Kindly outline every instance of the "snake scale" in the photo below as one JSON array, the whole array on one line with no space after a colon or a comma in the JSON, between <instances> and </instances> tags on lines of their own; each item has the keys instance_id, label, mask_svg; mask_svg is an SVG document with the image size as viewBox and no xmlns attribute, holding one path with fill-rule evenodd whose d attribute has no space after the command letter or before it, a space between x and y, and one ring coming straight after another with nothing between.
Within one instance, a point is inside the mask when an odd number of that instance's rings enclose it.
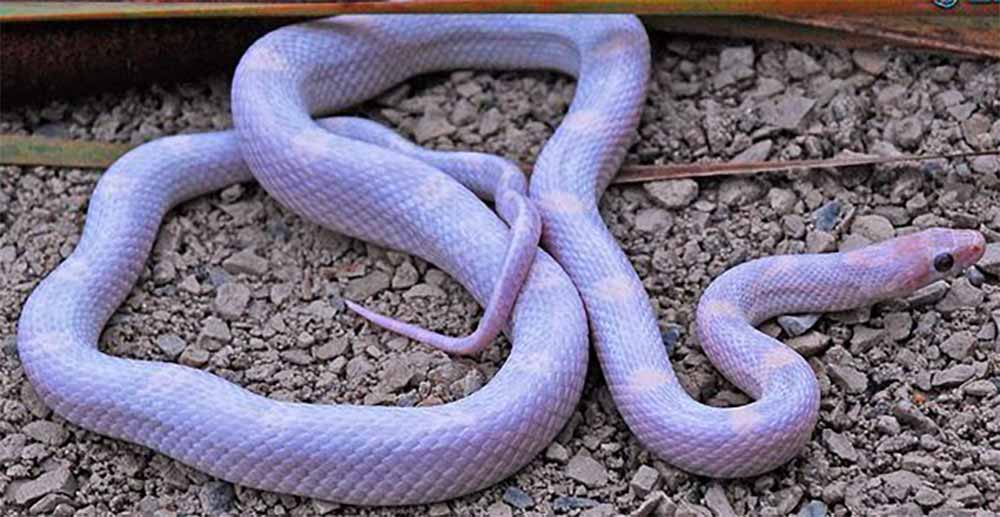
<instances>
[{"instance_id":1,"label":"snake scale","mask_svg":"<svg viewBox=\"0 0 1000 517\"><path fill-rule=\"evenodd\" d=\"M233 131L161 138L128 153L102 177L91 199L81 240L72 254L41 282L25 304L18 328L18 346L25 372L44 402L69 421L101 434L141 444L219 478L255 488L361 505L400 505L443 500L478 490L511 475L542 451L571 416L580 397L592 342L619 412L642 444L664 460L695 474L719 477L751 476L775 468L792 458L809 438L817 418L819 391L811 367L791 349L755 330L753 325L782 312L839 310L906 293L975 262L983 252L983 236L971 231L932 229L847 253L773 257L747 262L723 274L706 290L698 309L697 331L702 347L724 375L756 400L742 407L718 408L701 404L685 393L670 365L654 313L641 282L599 215L597 203L622 161L639 123L649 72L649 43L641 23L633 16L346 16L289 26L262 37L241 59L232 86ZM101 352L97 344L104 325L140 276L164 215L177 203L238 182L257 180L273 198L310 221L341 233L420 256L449 273L486 306L484 321L472 337L452 338L425 333L351 305L367 317L455 353L474 352L503 330L513 342L510 357L486 386L458 402L419 408L318 405L277 401L260 396L204 371L171 363L117 358ZM570 110L538 156L530 185L510 162L487 154L427 152L374 123L348 118L314 119L356 105L415 75L456 68L555 70L578 79ZM500 219L483 200L495 200Z\"/></svg>"}]
</instances>

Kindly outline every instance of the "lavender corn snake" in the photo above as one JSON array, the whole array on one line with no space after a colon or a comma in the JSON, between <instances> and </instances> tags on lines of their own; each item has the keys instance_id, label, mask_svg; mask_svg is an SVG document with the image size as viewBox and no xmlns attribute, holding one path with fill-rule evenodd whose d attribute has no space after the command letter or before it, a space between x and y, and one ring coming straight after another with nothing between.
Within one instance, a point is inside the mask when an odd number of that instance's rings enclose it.
<instances>
[{"instance_id":1,"label":"lavender corn snake","mask_svg":"<svg viewBox=\"0 0 1000 517\"><path fill-rule=\"evenodd\" d=\"M973 263L982 252L981 235L936 229L849 254L771 258L744 264L714 282L700 302L698 331L703 347L724 374L757 401L741 408L711 408L695 401L679 386L661 343L656 318L641 283L597 212L597 202L619 166L640 118L649 64L648 45L642 26L633 17L468 17L347 17L288 27L263 38L246 54L234 80L233 105L236 132L166 138L141 147L113 166L95 191L80 246L34 292L19 321L19 349L27 374L48 406L81 427L148 446L223 479L259 488L357 504L405 504L448 499L489 485L519 469L549 443L572 412L580 395L586 366L588 327L618 409L641 442L666 460L692 472L719 477L747 476L775 468L797 453L813 431L818 403L816 380L807 363L783 345L753 330L752 324L783 311L836 310L894 296ZM279 201L314 222L346 234L420 255L454 276L482 302L497 293L512 232L472 192L489 198L502 189L530 195L542 217L544 252L537 252L512 312L508 333L515 345L505 366L484 389L456 403L421 409L290 404L261 398L210 374L177 365L113 358L95 348L102 327L138 277L164 214L176 202L254 177ZM349 107L417 74L449 68L552 69L578 77L577 93L568 114L540 155L529 186L483 155L468 155L446 176L447 163L350 135L361 126L336 118L316 124L311 117ZM936 271L937 256L953 257L946 271Z\"/></svg>"}]
</instances>

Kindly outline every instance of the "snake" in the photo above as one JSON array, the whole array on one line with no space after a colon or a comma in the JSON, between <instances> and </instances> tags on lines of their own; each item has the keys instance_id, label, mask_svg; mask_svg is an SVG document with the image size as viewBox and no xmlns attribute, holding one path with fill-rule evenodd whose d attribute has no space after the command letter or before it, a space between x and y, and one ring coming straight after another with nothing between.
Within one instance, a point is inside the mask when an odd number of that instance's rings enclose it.
<instances>
[{"instance_id":1,"label":"snake","mask_svg":"<svg viewBox=\"0 0 1000 517\"><path fill-rule=\"evenodd\" d=\"M983 236L973 230L928 229L848 252L769 257L748 261L722 274L705 291L697 308L696 334L704 351L727 379L755 400L739 407L712 407L695 400L684 389L672 367L643 284L599 214L598 202L625 158L645 105L650 62L649 40L638 18L625 15L540 15L376 16L356 15L311 21L278 29L256 41L239 61L232 87L233 130L158 138L124 155L101 178L90 199L82 235L73 252L39 283L24 305L17 329L18 351L26 374L42 401L69 422L97 433L145 446L215 477L253 488L358 505L404 505L446 500L489 487L519 470L548 445L573 414L583 389L592 344L617 409L640 443L668 463L695 474L721 478L752 476L788 463L809 440L820 407L817 380L809 364L789 347L754 328L777 313L836 311L901 295L972 265L984 251ZM245 181L256 181L285 208L327 229L421 257L451 275L485 307L483 320L471 337L449 338L383 317L355 302L349 306L360 315L452 353L475 353L502 331L511 341L510 355L486 386L454 402L421 408L291 402L269 399L203 370L171 362L114 357L100 350L101 331L142 274L163 217L179 202ZM477 153L423 150L376 123L336 115L417 75L453 69L549 70L575 77L577 86L569 109L538 156L529 182L509 160Z\"/></svg>"}]
</instances>

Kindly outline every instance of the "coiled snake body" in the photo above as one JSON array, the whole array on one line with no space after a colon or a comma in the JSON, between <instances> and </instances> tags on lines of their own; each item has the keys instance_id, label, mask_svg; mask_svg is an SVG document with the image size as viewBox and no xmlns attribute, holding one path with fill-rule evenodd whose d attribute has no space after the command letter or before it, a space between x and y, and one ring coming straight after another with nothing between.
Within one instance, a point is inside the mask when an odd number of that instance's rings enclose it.
<instances>
[{"instance_id":1,"label":"coiled snake body","mask_svg":"<svg viewBox=\"0 0 1000 517\"><path fill-rule=\"evenodd\" d=\"M596 203L618 168L637 125L644 101L649 64L648 40L637 18L626 16L349 16L286 27L260 39L241 60L233 85L234 132L168 137L146 144L121 159L102 177L91 201L82 238L75 251L30 295L18 326L18 344L25 371L45 403L69 421L99 433L139 443L220 478L256 488L357 504L406 504L442 500L480 489L513 473L545 447L571 415L583 389L589 331L619 411L642 443L664 459L694 473L721 477L746 476L772 469L794 456L809 437L817 416L818 392L813 372L799 355L753 329L752 325L779 312L837 310L902 293L974 262L982 252L982 237L975 233L934 229L847 254L771 258L747 263L725 274L708 289L699 307L698 333L703 347L725 376L757 400L739 409L702 406L683 391L671 368L642 284L599 216ZM181 200L254 178L274 197L307 219L336 231L422 256L455 277L488 308L483 333L470 342L427 336L435 345L456 352L473 351L504 327L513 344L510 357L488 385L465 399L436 407L408 408L302 404L268 400L201 370L168 363L115 358L97 350L101 329L141 273L164 213ZM537 159L530 187L504 159L473 153L435 153L412 146L375 124L347 118L312 119L359 103L414 75L452 68L551 69L577 77L577 89L569 111ZM495 199L506 226L476 195ZM541 217L543 251L533 251L538 235L534 205ZM945 254L953 261L943 272L931 267Z\"/></svg>"}]
</instances>

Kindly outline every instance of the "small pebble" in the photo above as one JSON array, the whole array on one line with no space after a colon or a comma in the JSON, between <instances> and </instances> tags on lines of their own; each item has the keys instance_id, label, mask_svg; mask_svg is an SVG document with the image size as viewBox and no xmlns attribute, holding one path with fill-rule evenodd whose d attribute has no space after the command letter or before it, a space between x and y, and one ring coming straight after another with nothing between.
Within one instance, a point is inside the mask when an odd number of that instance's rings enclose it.
<instances>
[{"instance_id":1,"label":"small pebble","mask_svg":"<svg viewBox=\"0 0 1000 517\"><path fill-rule=\"evenodd\" d=\"M504 501L516 508L523 510L533 507L535 503L532 497L521 489L515 486L511 486L506 488L502 497Z\"/></svg>"},{"instance_id":2,"label":"small pebble","mask_svg":"<svg viewBox=\"0 0 1000 517\"><path fill-rule=\"evenodd\" d=\"M572 457L566 467L566 472L567 476L580 482L590 488L596 488L605 486L608 481L608 474L605 468L602 464L591 457L581 452Z\"/></svg>"}]
</instances>

